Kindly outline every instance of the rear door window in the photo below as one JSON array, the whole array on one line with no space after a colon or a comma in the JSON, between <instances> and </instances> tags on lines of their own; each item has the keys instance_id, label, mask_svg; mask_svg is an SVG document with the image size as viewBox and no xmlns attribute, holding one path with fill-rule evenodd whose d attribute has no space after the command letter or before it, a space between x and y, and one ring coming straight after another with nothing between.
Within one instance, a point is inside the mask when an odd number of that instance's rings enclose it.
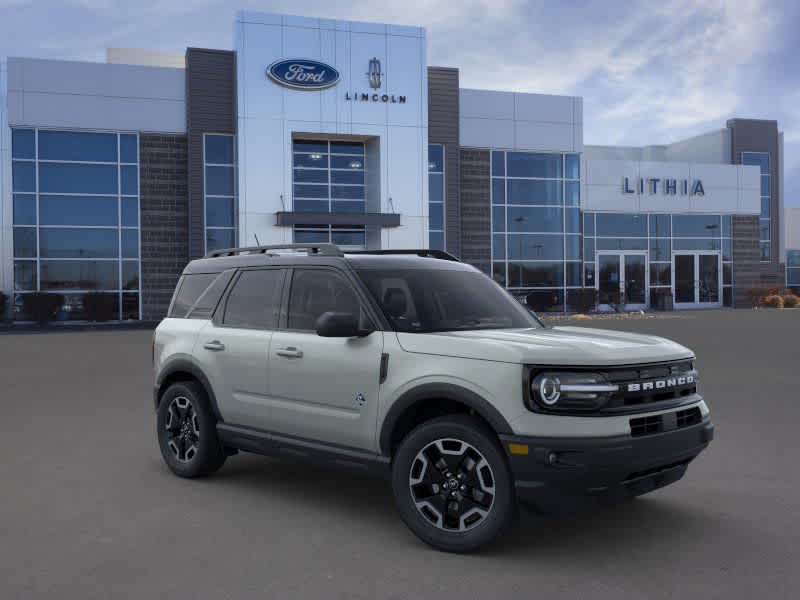
<instances>
[{"instance_id":1,"label":"rear door window","mask_svg":"<svg viewBox=\"0 0 800 600\"><path fill-rule=\"evenodd\" d=\"M259 329L273 329L277 328L278 317L285 270L279 269L243 270L234 283L226 301L221 322L223 326L240 328Z\"/></svg>"}]
</instances>

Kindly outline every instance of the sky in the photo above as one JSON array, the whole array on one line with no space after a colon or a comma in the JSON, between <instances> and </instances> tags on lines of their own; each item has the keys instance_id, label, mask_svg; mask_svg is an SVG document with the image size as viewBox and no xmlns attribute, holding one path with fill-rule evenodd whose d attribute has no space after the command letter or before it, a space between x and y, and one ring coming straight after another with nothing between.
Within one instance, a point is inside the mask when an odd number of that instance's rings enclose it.
<instances>
[{"instance_id":1,"label":"sky","mask_svg":"<svg viewBox=\"0 0 800 600\"><path fill-rule=\"evenodd\" d=\"M664 144L724 126L730 117L776 119L785 136L785 203L800 206L800 36L795 25L800 21L800 3L793 0L716 0L582 1L460 0L456 1L404 0L400 1L280 0L139 0L135 2L107 0L0 0L0 55L103 61L106 47L132 47L182 52L187 46L231 49L234 12L240 9L423 26L428 30L428 65L459 67L462 87L583 96L584 102L584 140L585 144L622 145Z\"/></svg>"}]
</instances>

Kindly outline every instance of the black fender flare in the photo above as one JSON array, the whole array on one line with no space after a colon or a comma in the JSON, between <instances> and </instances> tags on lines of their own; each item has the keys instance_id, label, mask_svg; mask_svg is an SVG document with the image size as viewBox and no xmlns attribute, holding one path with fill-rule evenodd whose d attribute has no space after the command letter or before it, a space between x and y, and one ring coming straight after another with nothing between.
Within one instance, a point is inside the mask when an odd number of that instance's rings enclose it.
<instances>
[{"instance_id":1,"label":"black fender flare","mask_svg":"<svg viewBox=\"0 0 800 600\"><path fill-rule=\"evenodd\" d=\"M444 399L457 402L470 408L487 421L497 434L514 434L508 422L494 406L482 397L469 389L454 384L444 383L429 383L417 386L403 393L394 403L384 418L379 437L379 445L381 453L387 456L391 454L391 440L393 432L397 424L405 413L414 406L429 400Z\"/></svg>"},{"instance_id":2,"label":"black fender flare","mask_svg":"<svg viewBox=\"0 0 800 600\"><path fill-rule=\"evenodd\" d=\"M163 383L176 373L183 372L190 374L193 377L202 385L209 399L212 411L219 422L223 422L218 406L214 391L208 379L201 369L194 363L186 359L175 359L168 362L160 372L157 377L154 393L154 404L157 411L162 391Z\"/></svg>"}]
</instances>

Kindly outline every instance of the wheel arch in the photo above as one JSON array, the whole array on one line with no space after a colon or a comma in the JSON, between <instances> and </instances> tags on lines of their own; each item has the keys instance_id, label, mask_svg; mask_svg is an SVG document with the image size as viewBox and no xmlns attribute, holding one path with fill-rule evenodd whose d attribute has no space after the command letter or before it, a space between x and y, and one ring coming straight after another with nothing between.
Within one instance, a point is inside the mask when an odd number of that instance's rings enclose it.
<instances>
[{"instance_id":1,"label":"wheel arch","mask_svg":"<svg viewBox=\"0 0 800 600\"><path fill-rule=\"evenodd\" d=\"M200 368L190 361L183 359L179 359L171 362L160 372L156 382L154 397L154 401L155 409L158 409L162 396L168 387L174 383L180 381L195 381L202 386L209 400L210 406L214 415L219 422L223 421L221 416L213 389L208 379Z\"/></svg>"},{"instance_id":2,"label":"wheel arch","mask_svg":"<svg viewBox=\"0 0 800 600\"><path fill-rule=\"evenodd\" d=\"M445 383L432 383L421 385L405 392L393 404L382 423L379 438L379 447L382 454L391 457L397 445L408 432L422 422L436 416L447 414L467 413L479 417L496 434L512 434L513 432L508 422L494 406L475 392L457 385Z\"/></svg>"}]
</instances>

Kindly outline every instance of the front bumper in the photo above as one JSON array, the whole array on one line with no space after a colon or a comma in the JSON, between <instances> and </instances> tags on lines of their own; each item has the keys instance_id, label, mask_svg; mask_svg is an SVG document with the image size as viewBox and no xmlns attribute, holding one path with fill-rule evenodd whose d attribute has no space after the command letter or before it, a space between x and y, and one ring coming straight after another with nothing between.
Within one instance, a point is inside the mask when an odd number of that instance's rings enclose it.
<instances>
[{"instance_id":1,"label":"front bumper","mask_svg":"<svg viewBox=\"0 0 800 600\"><path fill-rule=\"evenodd\" d=\"M595 438L550 438L501 435L501 441L514 476L517 494L520 500L544 512L552 512L576 509L586 504L598 504L620 501L649 492L679 480L685 472L688 464L713 440L714 427L708 416L702 422L689 427L641 437L623 436Z\"/></svg>"}]
</instances>

